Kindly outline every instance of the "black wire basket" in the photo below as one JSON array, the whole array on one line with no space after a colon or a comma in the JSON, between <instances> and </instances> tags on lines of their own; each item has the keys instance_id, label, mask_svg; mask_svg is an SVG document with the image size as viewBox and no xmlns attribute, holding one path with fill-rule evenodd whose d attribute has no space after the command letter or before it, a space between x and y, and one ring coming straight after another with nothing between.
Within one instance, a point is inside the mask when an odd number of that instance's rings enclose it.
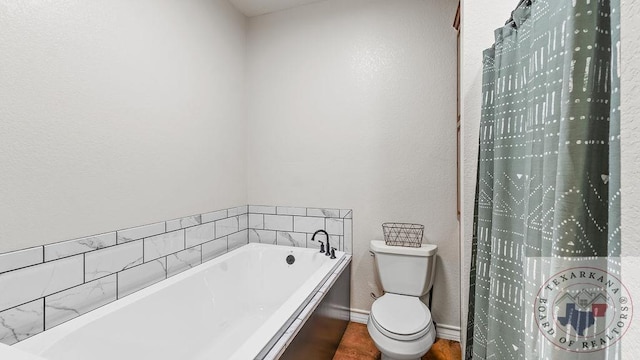
<instances>
[{"instance_id":1,"label":"black wire basket","mask_svg":"<svg viewBox=\"0 0 640 360\"><path fill-rule=\"evenodd\" d=\"M424 226L419 224L403 223L383 223L382 225L385 242L386 245L394 246L415 247L420 247L422 242Z\"/></svg>"}]
</instances>

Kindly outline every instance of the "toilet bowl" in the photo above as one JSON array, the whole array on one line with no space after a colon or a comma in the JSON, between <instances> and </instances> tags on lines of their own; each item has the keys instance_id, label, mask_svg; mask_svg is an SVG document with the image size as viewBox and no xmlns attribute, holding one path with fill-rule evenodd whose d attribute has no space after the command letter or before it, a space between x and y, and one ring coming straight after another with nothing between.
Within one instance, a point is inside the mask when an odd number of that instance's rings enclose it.
<instances>
[{"instance_id":1,"label":"toilet bowl","mask_svg":"<svg viewBox=\"0 0 640 360\"><path fill-rule=\"evenodd\" d=\"M417 297L387 293L374 302L367 324L368 331L377 348L381 351L383 360L407 360L420 359L431 347L435 340L435 331L429 309Z\"/></svg>"},{"instance_id":2,"label":"toilet bowl","mask_svg":"<svg viewBox=\"0 0 640 360\"><path fill-rule=\"evenodd\" d=\"M375 257L376 269L385 294L379 298L373 303L367 324L368 331L376 346L382 354L382 360L417 360L427 353L435 341L436 333L430 310L419 298L431 290L434 281L435 257L437 250L437 246L432 244L423 244L417 248L389 246L382 241L373 240L370 244L370 249Z\"/></svg>"}]
</instances>

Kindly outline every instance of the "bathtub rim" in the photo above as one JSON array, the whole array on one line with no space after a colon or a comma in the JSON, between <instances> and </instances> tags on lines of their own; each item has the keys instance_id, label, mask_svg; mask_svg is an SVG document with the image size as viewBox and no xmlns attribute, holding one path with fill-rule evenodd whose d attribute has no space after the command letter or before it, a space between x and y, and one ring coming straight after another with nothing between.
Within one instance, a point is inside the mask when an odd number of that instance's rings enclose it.
<instances>
[{"instance_id":1,"label":"bathtub rim","mask_svg":"<svg viewBox=\"0 0 640 360\"><path fill-rule=\"evenodd\" d=\"M265 346L255 359L271 358L272 356L277 359L286 349L291 341L294 339L298 332L313 313L337 279L348 266L351 262L352 258L350 254L343 254L345 255L337 259L338 261L320 282L312 291L285 323ZM292 327L296 320L300 320L300 324L292 329ZM284 339L286 343L279 347L279 343ZM289 330L293 330L289 335L284 334ZM300 317L306 310L308 310L304 317ZM318 296L317 302L312 301Z\"/></svg>"},{"instance_id":2,"label":"bathtub rim","mask_svg":"<svg viewBox=\"0 0 640 360\"><path fill-rule=\"evenodd\" d=\"M331 274L323 282L320 287L306 306L301 306L302 310L297 316L297 319L292 317L291 321L292 323L288 329L283 329L289 334L284 334L278 338L274 345L264 357L255 359L270 360L275 360L280 358L287 350L292 343L295 342L299 332L307 325L308 320L312 318L318 309L325 300L328 294L341 277L345 275L345 271L350 273L352 259L352 255L346 254L339 265L335 267ZM349 311L350 307L350 302L343 308ZM350 295L350 280L348 283ZM350 321L348 316L345 321ZM300 321L296 324L296 320Z\"/></svg>"},{"instance_id":3,"label":"bathtub rim","mask_svg":"<svg viewBox=\"0 0 640 360\"><path fill-rule=\"evenodd\" d=\"M267 321L258 328L255 332L251 334L246 343L239 349L232 353L231 357L228 360L260 359L267 355L280 339L287 329L295 322L297 318L321 288L325 286L327 282L334 274L334 273L348 258L346 253L336 251L336 258L324 264L314 272L310 278L300 287L283 303L278 308L268 319L280 318L279 322L271 321ZM286 246L267 244L263 245L276 246L279 248L287 248L291 251L298 249L312 250L308 252L318 252L318 250L313 248L301 248ZM270 334L266 340L264 334ZM321 268L327 270L320 272ZM291 309L296 309L292 312L291 313ZM296 304L295 308L292 304Z\"/></svg>"}]
</instances>

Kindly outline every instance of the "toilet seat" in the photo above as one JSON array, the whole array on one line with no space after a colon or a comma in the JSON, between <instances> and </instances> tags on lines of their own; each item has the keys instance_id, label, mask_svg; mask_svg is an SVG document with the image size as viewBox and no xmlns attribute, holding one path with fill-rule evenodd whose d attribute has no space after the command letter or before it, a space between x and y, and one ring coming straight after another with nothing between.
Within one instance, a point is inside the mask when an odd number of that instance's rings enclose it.
<instances>
[{"instance_id":1,"label":"toilet seat","mask_svg":"<svg viewBox=\"0 0 640 360\"><path fill-rule=\"evenodd\" d=\"M370 315L373 324L381 333L390 338L398 340L407 341L415 340L424 336L431 330L432 324L432 320L430 312L426 305L420 301L418 297L388 293L378 299L373 303Z\"/></svg>"}]
</instances>

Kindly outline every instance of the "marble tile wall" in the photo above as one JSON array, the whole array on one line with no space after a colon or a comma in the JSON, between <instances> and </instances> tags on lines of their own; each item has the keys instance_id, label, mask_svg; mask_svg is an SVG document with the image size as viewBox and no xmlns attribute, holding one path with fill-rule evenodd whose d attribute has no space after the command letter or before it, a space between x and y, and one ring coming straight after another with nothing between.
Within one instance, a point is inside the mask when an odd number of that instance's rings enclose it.
<instances>
[{"instance_id":1,"label":"marble tile wall","mask_svg":"<svg viewBox=\"0 0 640 360\"><path fill-rule=\"evenodd\" d=\"M141 226L7 253L0 255L0 342L10 345L60 324L218 256L238 247L248 243L248 205Z\"/></svg>"},{"instance_id":2,"label":"marble tile wall","mask_svg":"<svg viewBox=\"0 0 640 360\"><path fill-rule=\"evenodd\" d=\"M315 231L321 229L328 232L330 245L341 251L352 254L352 211L348 209L335 209L254 205L249 205L248 228L249 242L255 242L311 248L320 248L320 241L325 242L327 237L321 233L312 242L312 236Z\"/></svg>"},{"instance_id":3,"label":"marble tile wall","mask_svg":"<svg viewBox=\"0 0 640 360\"><path fill-rule=\"evenodd\" d=\"M10 345L53 327L223 254L251 242L256 242L314 248L319 248L319 240L325 241L324 235L319 235L315 241L310 240L314 231L322 228L329 233L331 246L351 254L352 246L352 210L245 205L236 207L57 243L0 254L0 342Z\"/></svg>"}]
</instances>

